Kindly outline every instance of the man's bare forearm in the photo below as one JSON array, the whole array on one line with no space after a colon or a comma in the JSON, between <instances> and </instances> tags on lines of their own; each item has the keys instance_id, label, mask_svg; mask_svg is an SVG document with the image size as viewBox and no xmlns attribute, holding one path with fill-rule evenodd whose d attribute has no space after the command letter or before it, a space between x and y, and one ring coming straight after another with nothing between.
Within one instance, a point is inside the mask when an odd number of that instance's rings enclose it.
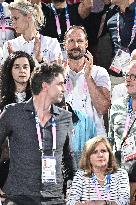
<instances>
[{"instance_id":1,"label":"man's bare forearm","mask_svg":"<svg viewBox=\"0 0 136 205\"><path fill-rule=\"evenodd\" d=\"M97 86L95 82L91 76L86 76L86 79L90 95L92 102L93 105L99 114L105 114L108 110L108 109L110 106L110 93L107 88Z\"/></svg>"}]
</instances>

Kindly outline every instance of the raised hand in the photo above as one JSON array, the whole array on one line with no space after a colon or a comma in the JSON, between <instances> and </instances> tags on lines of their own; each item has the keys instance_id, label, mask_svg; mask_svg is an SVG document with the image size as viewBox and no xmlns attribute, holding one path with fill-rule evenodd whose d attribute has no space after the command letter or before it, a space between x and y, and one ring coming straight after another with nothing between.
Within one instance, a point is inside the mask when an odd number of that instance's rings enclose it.
<instances>
[{"instance_id":1,"label":"raised hand","mask_svg":"<svg viewBox=\"0 0 136 205\"><path fill-rule=\"evenodd\" d=\"M9 55L14 52L13 46L11 42L9 40L8 42L8 46L7 47Z\"/></svg>"},{"instance_id":2,"label":"raised hand","mask_svg":"<svg viewBox=\"0 0 136 205\"><path fill-rule=\"evenodd\" d=\"M34 52L35 57L38 62L41 62L43 59L43 57L41 53L41 38L39 33L37 33L35 37L34 48L33 52Z\"/></svg>"},{"instance_id":3,"label":"raised hand","mask_svg":"<svg viewBox=\"0 0 136 205\"><path fill-rule=\"evenodd\" d=\"M87 78L91 76L91 72L93 64L93 58L92 54L88 51L87 52L85 55L85 78Z\"/></svg>"}]
</instances>

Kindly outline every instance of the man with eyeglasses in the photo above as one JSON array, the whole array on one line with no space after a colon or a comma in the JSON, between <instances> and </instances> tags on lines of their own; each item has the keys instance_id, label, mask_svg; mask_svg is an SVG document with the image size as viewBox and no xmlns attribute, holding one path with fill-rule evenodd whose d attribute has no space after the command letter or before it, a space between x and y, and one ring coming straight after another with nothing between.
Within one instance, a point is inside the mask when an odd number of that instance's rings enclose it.
<instances>
[{"instance_id":1,"label":"man with eyeglasses","mask_svg":"<svg viewBox=\"0 0 136 205\"><path fill-rule=\"evenodd\" d=\"M127 90L127 95L123 97L117 98L113 103L111 107L110 114L110 120L109 139L112 141L113 145L113 149L115 153L115 155L120 164L120 166L124 168L128 171L129 175L130 182L134 184L135 181L136 183L136 177L135 173L131 172L136 164L136 61L134 60L130 63L128 71L125 76L125 83ZM133 192L132 190L131 193Z\"/></svg>"},{"instance_id":2,"label":"man with eyeglasses","mask_svg":"<svg viewBox=\"0 0 136 205\"><path fill-rule=\"evenodd\" d=\"M112 91L112 95L111 104L112 104L114 100L118 99L120 97L126 96L127 94L127 88L124 81L123 82L123 83L118 84L113 87ZM136 50L135 48L131 54L131 59L130 64L131 62L131 61L136 60Z\"/></svg>"}]
</instances>

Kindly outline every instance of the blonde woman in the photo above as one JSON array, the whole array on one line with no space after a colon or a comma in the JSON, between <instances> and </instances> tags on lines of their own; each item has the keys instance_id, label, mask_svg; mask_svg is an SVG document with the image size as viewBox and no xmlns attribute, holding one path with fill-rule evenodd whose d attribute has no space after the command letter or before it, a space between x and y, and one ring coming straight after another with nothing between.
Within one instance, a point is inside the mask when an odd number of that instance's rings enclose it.
<instances>
[{"instance_id":1,"label":"blonde woman","mask_svg":"<svg viewBox=\"0 0 136 205\"><path fill-rule=\"evenodd\" d=\"M58 40L55 38L51 38L46 36L40 35L38 31L39 27L43 24L44 19L40 4L33 4L30 2L26 0L16 0L8 5L11 12L12 22L13 20L13 25L17 33L21 34L20 36L12 40L7 41L4 45L3 49L3 53L4 59L11 53L15 51L21 50L26 52L35 58L36 61L40 63L44 61L46 61L51 62L57 60L59 56L60 57L61 53L61 49Z\"/></svg>"},{"instance_id":2,"label":"blonde woman","mask_svg":"<svg viewBox=\"0 0 136 205\"><path fill-rule=\"evenodd\" d=\"M114 157L109 143L105 137L94 137L86 142L82 155L80 163L80 170L78 170L73 180L72 187L71 186L69 197L68 195L67 205L82 205L83 203L87 205L129 205L129 201L130 193L128 174L125 170L117 168L117 165Z\"/></svg>"}]
</instances>

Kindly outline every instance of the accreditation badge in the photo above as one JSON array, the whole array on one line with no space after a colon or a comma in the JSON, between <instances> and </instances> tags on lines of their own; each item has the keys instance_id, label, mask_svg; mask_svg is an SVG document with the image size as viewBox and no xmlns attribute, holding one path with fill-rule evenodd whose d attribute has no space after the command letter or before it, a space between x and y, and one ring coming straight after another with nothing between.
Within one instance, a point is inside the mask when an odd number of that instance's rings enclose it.
<instances>
[{"instance_id":1,"label":"accreditation badge","mask_svg":"<svg viewBox=\"0 0 136 205\"><path fill-rule=\"evenodd\" d=\"M42 159L42 183L56 183L56 160L54 156L44 156L43 154Z\"/></svg>"},{"instance_id":2,"label":"accreditation badge","mask_svg":"<svg viewBox=\"0 0 136 205\"><path fill-rule=\"evenodd\" d=\"M136 159L136 144L135 137L136 136L132 135L131 136L127 138L125 142L122 146L122 153L125 161L130 161L128 160Z\"/></svg>"},{"instance_id":3,"label":"accreditation badge","mask_svg":"<svg viewBox=\"0 0 136 205\"><path fill-rule=\"evenodd\" d=\"M119 49L116 54L114 58L110 67L110 70L111 68L114 72L118 73L122 72L121 71L125 73L127 70L127 68L130 62L130 56L129 52L127 52L123 50Z\"/></svg>"}]
</instances>

